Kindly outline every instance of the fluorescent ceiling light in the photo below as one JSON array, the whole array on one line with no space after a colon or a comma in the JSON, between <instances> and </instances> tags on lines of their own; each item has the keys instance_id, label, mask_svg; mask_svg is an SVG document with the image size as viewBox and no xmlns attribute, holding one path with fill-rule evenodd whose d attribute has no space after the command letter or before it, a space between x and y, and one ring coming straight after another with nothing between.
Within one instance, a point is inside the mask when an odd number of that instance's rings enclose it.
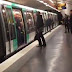
<instances>
[{"instance_id":1,"label":"fluorescent ceiling light","mask_svg":"<svg viewBox=\"0 0 72 72\"><path fill-rule=\"evenodd\" d=\"M54 3L53 0L48 0L53 3Z\"/></svg>"},{"instance_id":2,"label":"fluorescent ceiling light","mask_svg":"<svg viewBox=\"0 0 72 72\"><path fill-rule=\"evenodd\" d=\"M44 5L47 5L47 3L44 3Z\"/></svg>"},{"instance_id":3,"label":"fluorescent ceiling light","mask_svg":"<svg viewBox=\"0 0 72 72\"><path fill-rule=\"evenodd\" d=\"M45 3L43 1L39 1L41 3Z\"/></svg>"},{"instance_id":4,"label":"fluorescent ceiling light","mask_svg":"<svg viewBox=\"0 0 72 72\"><path fill-rule=\"evenodd\" d=\"M65 2L58 2L60 4Z\"/></svg>"},{"instance_id":5,"label":"fluorescent ceiling light","mask_svg":"<svg viewBox=\"0 0 72 72\"><path fill-rule=\"evenodd\" d=\"M5 4L12 5L12 3L5 1L0 1L0 4Z\"/></svg>"}]
</instances>

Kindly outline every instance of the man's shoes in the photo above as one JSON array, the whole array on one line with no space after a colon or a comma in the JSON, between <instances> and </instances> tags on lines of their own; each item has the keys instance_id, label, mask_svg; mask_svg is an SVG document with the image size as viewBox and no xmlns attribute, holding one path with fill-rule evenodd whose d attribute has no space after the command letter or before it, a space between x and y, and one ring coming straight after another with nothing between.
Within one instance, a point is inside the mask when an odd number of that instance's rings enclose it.
<instances>
[{"instance_id":1,"label":"man's shoes","mask_svg":"<svg viewBox=\"0 0 72 72\"><path fill-rule=\"evenodd\" d=\"M46 44L43 44L45 45L41 45L44 47L46 47Z\"/></svg>"},{"instance_id":2,"label":"man's shoes","mask_svg":"<svg viewBox=\"0 0 72 72\"><path fill-rule=\"evenodd\" d=\"M38 45L37 47L42 47L42 45Z\"/></svg>"},{"instance_id":3,"label":"man's shoes","mask_svg":"<svg viewBox=\"0 0 72 72\"><path fill-rule=\"evenodd\" d=\"M41 47L46 47L46 44L42 45L38 45L37 47L43 48Z\"/></svg>"}]
</instances>

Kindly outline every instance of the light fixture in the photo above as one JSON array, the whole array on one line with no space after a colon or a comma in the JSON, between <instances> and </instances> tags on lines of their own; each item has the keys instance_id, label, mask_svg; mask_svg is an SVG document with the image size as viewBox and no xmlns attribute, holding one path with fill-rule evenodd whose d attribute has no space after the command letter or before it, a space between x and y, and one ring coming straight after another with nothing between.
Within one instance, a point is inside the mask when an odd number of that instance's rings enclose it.
<instances>
[{"instance_id":1,"label":"light fixture","mask_svg":"<svg viewBox=\"0 0 72 72\"><path fill-rule=\"evenodd\" d=\"M2 12L5 13L5 10L3 8Z\"/></svg>"},{"instance_id":2,"label":"light fixture","mask_svg":"<svg viewBox=\"0 0 72 72\"><path fill-rule=\"evenodd\" d=\"M53 0L48 0L53 3L54 3Z\"/></svg>"},{"instance_id":3,"label":"light fixture","mask_svg":"<svg viewBox=\"0 0 72 72\"><path fill-rule=\"evenodd\" d=\"M5 4L12 5L12 3L5 1L0 1L0 4Z\"/></svg>"},{"instance_id":4,"label":"light fixture","mask_svg":"<svg viewBox=\"0 0 72 72\"><path fill-rule=\"evenodd\" d=\"M47 3L44 3L44 5L47 5Z\"/></svg>"},{"instance_id":5,"label":"light fixture","mask_svg":"<svg viewBox=\"0 0 72 72\"><path fill-rule=\"evenodd\" d=\"M57 2L60 3L64 3L62 2Z\"/></svg>"},{"instance_id":6,"label":"light fixture","mask_svg":"<svg viewBox=\"0 0 72 72\"><path fill-rule=\"evenodd\" d=\"M45 3L43 1L39 0L37 0L41 3Z\"/></svg>"}]
</instances>

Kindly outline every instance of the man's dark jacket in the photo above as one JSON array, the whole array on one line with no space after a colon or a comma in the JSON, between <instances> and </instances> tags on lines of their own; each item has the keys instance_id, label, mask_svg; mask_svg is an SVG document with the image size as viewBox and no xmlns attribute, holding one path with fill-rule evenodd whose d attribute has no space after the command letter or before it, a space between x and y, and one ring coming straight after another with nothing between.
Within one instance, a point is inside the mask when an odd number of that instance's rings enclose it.
<instances>
[{"instance_id":1,"label":"man's dark jacket","mask_svg":"<svg viewBox=\"0 0 72 72\"><path fill-rule=\"evenodd\" d=\"M42 15L38 15L37 17L36 28L38 30L39 30L44 27L43 18L42 20Z\"/></svg>"}]
</instances>

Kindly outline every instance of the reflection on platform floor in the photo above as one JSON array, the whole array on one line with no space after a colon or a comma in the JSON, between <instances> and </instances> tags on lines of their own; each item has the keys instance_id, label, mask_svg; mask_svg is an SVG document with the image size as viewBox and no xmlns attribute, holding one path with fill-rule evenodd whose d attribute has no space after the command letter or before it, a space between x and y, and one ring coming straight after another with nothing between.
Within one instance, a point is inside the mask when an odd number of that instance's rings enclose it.
<instances>
[{"instance_id":1,"label":"reflection on platform floor","mask_svg":"<svg viewBox=\"0 0 72 72\"><path fill-rule=\"evenodd\" d=\"M72 72L72 43L71 45L72 41L72 35L70 34L66 34L64 33L64 29L62 26L62 28L58 30L54 36L53 35L51 39L47 41L47 40L46 38L47 43L47 47L42 49L41 51L40 48L36 54L35 52L35 54L21 69L17 72Z\"/></svg>"}]
</instances>

